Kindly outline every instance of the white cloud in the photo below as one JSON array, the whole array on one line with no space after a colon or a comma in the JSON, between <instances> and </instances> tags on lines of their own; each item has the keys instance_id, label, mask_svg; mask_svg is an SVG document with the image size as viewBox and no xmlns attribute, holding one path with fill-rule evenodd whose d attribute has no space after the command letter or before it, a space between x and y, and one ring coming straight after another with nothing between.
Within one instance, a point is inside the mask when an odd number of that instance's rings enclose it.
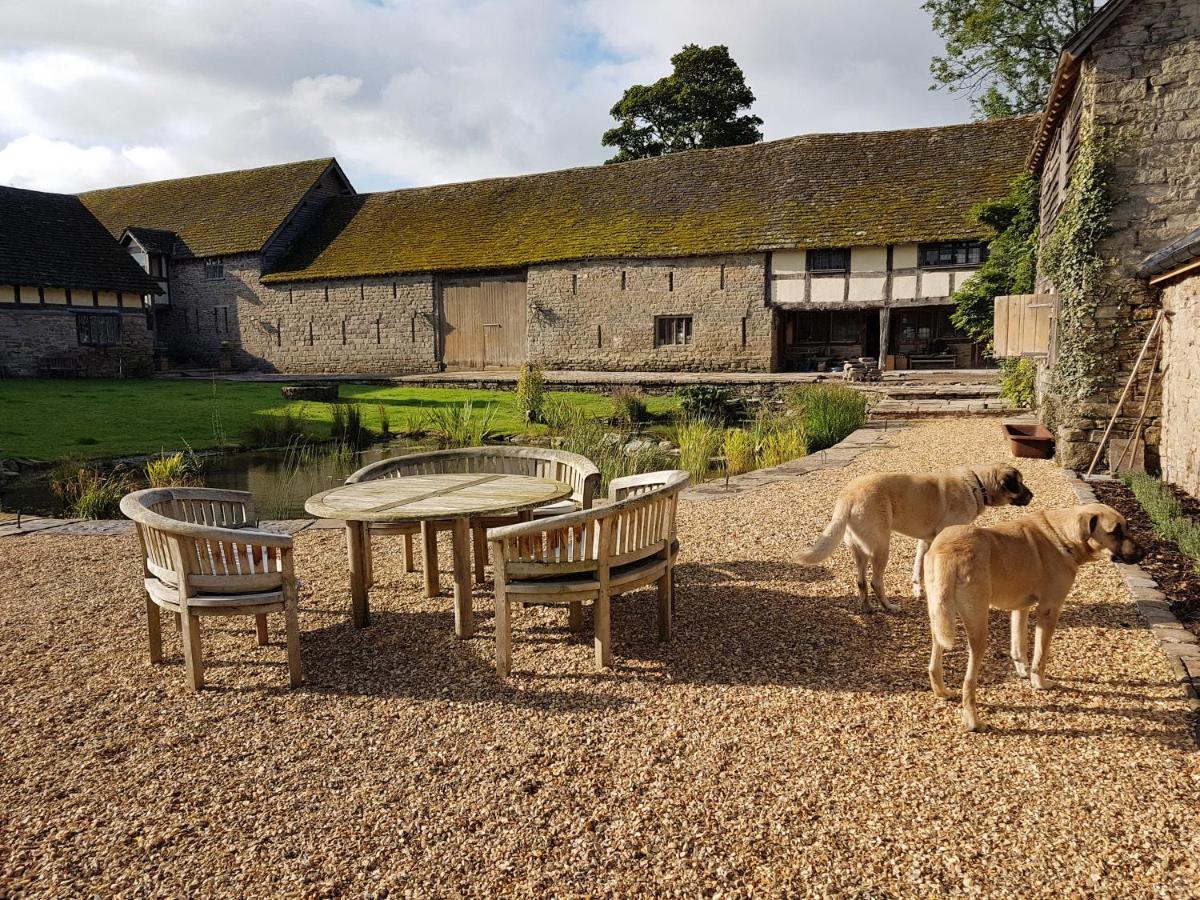
<instances>
[{"instance_id":1,"label":"white cloud","mask_svg":"<svg viewBox=\"0 0 1200 900\"><path fill-rule=\"evenodd\" d=\"M938 47L916 0L656 0L395 0L379 5L353 0L176 0L148 5L112 4L95 0L49 0L39 4L6 4L0 54L0 183L68 190L335 154L360 190L459 180L601 162L609 153L598 138L611 123L607 110L629 84L665 75L669 57L685 43L727 43L755 91L767 138L817 131L910 127L966 119L966 100L928 92L927 59Z\"/></svg>"}]
</instances>

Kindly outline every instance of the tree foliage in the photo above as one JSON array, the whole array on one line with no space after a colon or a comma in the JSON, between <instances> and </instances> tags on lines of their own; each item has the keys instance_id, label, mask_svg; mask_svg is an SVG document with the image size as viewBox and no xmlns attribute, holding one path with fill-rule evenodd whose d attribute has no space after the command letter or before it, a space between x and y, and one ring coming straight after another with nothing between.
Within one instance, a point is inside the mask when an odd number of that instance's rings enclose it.
<instances>
[{"instance_id":1,"label":"tree foliage","mask_svg":"<svg viewBox=\"0 0 1200 900\"><path fill-rule=\"evenodd\" d=\"M717 45L705 48L690 43L671 58L673 72L650 85L633 85L611 109L611 115L620 123L602 136L602 145L619 149L610 163L657 156L683 150L741 145L760 141L762 120L757 116L738 113L752 105L755 99L740 68L730 56L727 46Z\"/></svg>"},{"instance_id":2,"label":"tree foliage","mask_svg":"<svg viewBox=\"0 0 1200 900\"><path fill-rule=\"evenodd\" d=\"M924 0L922 8L931 15L934 30L945 42L945 54L934 57L930 67L936 87L945 86L952 92L967 92L972 98L972 105L983 119L1037 112L1044 104L1062 46L1095 12L1096 0Z\"/></svg>"},{"instance_id":3,"label":"tree foliage","mask_svg":"<svg viewBox=\"0 0 1200 900\"><path fill-rule=\"evenodd\" d=\"M951 315L952 323L978 341L991 342L993 335L993 310L995 296L1029 293L1033 291L1036 273L1038 244L1038 183L1027 173L1012 181L1008 194L1001 198L977 205L972 212L974 219L993 230L995 236L990 243L988 257L979 270L952 295L956 307Z\"/></svg>"}]
</instances>

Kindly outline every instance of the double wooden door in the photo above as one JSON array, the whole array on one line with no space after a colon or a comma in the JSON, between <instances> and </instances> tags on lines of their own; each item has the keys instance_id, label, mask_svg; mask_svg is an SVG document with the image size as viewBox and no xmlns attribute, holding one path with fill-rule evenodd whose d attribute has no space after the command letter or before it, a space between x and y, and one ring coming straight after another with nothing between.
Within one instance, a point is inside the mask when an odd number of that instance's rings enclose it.
<instances>
[{"instance_id":1,"label":"double wooden door","mask_svg":"<svg viewBox=\"0 0 1200 900\"><path fill-rule=\"evenodd\" d=\"M511 369L520 367L527 360L527 311L526 282L524 276L443 280L441 289L442 303L442 357L445 368L461 370L488 369Z\"/></svg>"}]
</instances>

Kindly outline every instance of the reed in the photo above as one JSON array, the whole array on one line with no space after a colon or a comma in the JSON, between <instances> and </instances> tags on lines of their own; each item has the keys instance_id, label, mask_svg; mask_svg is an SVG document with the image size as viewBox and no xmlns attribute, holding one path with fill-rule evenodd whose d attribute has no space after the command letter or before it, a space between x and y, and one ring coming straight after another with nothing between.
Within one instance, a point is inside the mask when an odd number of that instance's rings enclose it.
<instances>
[{"instance_id":1,"label":"reed","mask_svg":"<svg viewBox=\"0 0 1200 900\"><path fill-rule=\"evenodd\" d=\"M493 434L492 421L494 417L494 408L487 403L477 412L472 400L468 399L462 403L438 407L426 413L422 421L422 430L435 440L440 449L453 449L480 446Z\"/></svg>"}]
</instances>

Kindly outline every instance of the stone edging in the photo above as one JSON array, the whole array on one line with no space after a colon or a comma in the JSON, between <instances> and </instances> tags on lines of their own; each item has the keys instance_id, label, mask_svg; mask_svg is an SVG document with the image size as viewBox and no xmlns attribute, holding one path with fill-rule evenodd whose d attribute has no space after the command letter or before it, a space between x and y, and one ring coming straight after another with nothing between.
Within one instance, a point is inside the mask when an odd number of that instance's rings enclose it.
<instances>
[{"instance_id":1,"label":"stone edging","mask_svg":"<svg viewBox=\"0 0 1200 900\"><path fill-rule=\"evenodd\" d=\"M1165 595L1158 584L1146 571L1136 564L1114 563L1128 589L1135 599L1140 616L1158 640L1161 648L1185 694L1193 711L1200 712L1200 640L1183 626L1171 610ZM1068 472L1068 483L1081 504L1099 502L1091 486L1074 472Z\"/></svg>"},{"instance_id":2,"label":"stone edging","mask_svg":"<svg viewBox=\"0 0 1200 900\"><path fill-rule=\"evenodd\" d=\"M888 436L903 431L905 426L895 422L880 421L858 429L833 447L780 465L708 482L687 489L681 495L682 499L696 501L722 500L775 483L790 480L815 471L843 468L865 451L882 447Z\"/></svg>"}]
</instances>

